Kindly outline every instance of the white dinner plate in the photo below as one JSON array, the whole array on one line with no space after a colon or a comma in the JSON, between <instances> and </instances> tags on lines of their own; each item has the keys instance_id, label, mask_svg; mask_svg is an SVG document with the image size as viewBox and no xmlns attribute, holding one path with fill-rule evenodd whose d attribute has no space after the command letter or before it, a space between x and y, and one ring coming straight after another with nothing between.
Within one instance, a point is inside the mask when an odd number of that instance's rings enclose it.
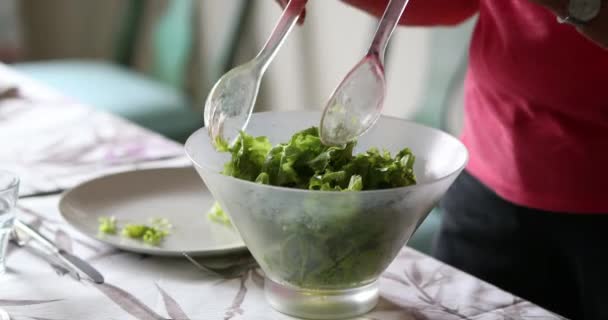
<instances>
[{"instance_id":1,"label":"white dinner plate","mask_svg":"<svg viewBox=\"0 0 608 320\"><path fill-rule=\"evenodd\" d=\"M60 200L59 209L65 220L82 233L123 250L154 255L177 256L186 253L193 256L217 255L247 250L236 229L208 220L207 213L214 203L213 197L193 168L166 168L131 171L106 176L86 182L66 192ZM159 246L151 246L139 241L126 238L116 235L103 235L98 232L99 217L116 216L119 228L127 223L148 224L152 218L166 218L173 226L171 232Z\"/></svg>"}]
</instances>

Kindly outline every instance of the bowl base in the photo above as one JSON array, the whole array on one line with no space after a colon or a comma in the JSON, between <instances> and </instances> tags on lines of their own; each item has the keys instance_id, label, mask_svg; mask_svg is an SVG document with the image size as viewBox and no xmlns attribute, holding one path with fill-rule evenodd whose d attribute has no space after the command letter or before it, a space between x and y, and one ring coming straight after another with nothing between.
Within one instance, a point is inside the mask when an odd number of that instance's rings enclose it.
<instances>
[{"instance_id":1,"label":"bowl base","mask_svg":"<svg viewBox=\"0 0 608 320\"><path fill-rule=\"evenodd\" d=\"M265 277L265 291L266 299L273 308L282 313L293 316L309 319L342 319L354 317L364 314L372 310L378 302L379 292L377 281L361 287L341 290L308 290L280 284Z\"/></svg>"}]
</instances>

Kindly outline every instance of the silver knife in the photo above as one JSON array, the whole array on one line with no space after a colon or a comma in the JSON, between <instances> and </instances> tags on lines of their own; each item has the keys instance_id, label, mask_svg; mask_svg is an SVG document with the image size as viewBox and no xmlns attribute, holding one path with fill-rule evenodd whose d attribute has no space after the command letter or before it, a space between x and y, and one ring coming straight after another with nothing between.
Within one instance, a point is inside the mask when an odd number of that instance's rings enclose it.
<instances>
[{"instance_id":1,"label":"silver knife","mask_svg":"<svg viewBox=\"0 0 608 320\"><path fill-rule=\"evenodd\" d=\"M89 277L94 282L100 284L104 283L104 279L103 275L88 263L64 250L59 248L51 241L40 233L35 230L25 223L15 218L15 227L20 231L26 234L38 242L69 267L82 273Z\"/></svg>"}]
</instances>

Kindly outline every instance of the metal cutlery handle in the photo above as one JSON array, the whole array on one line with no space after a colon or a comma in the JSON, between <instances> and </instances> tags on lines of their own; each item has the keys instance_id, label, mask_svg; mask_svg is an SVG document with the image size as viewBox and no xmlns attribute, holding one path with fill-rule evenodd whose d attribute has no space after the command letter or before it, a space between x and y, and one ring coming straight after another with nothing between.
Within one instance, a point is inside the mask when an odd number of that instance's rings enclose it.
<instances>
[{"instance_id":1,"label":"metal cutlery handle","mask_svg":"<svg viewBox=\"0 0 608 320\"><path fill-rule=\"evenodd\" d=\"M26 234L36 241L48 250L71 269L81 273L85 275L94 282L100 284L105 282L104 278L102 274L88 263L76 256L59 248L50 240L40 233L33 229L28 225L17 219L15 221L15 227L20 231Z\"/></svg>"},{"instance_id":2,"label":"metal cutlery handle","mask_svg":"<svg viewBox=\"0 0 608 320\"><path fill-rule=\"evenodd\" d=\"M55 246L53 242L40 233L31 228L30 226L22 222L18 219L15 219L15 227L19 229L22 232L26 234L36 240L46 248L54 253L59 253L60 249Z\"/></svg>"}]
</instances>

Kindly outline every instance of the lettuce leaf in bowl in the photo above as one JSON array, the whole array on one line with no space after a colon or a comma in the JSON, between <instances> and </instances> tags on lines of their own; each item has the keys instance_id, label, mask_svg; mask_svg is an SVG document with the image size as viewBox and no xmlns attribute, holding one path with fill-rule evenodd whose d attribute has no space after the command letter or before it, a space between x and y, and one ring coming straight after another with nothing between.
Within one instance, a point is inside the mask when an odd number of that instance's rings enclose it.
<instances>
[{"instance_id":1,"label":"lettuce leaf in bowl","mask_svg":"<svg viewBox=\"0 0 608 320\"><path fill-rule=\"evenodd\" d=\"M281 203L282 199L270 202L268 197L250 198L244 203L235 202L234 206L248 212L246 224L256 225L261 231L259 237L272 239L264 249L260 264L288 283L307 288L336 288L358 286L377 276L377 272L389 263L397 249L393 240L403 233L398 220L408 218L390 205L378 205L372 201L363 201L356 193L360 191L396 188L416 184L414 169L415 157L410 149L405 148L393 156L390 152L373 148L354 155L355 141L342 146L326 146L320 141L318 128L312 127L295 134L286 142L273 146L266 137L254 137L242 132L233 144L223 150L232 154L222 173L236 178L267 185L318 191L347 192L327 203L327 194L311 193L303 197L300 203ZM208 214L211 220L224 223L229 220L217 203Z\"/></svg>"},{"instance_id":2,"label":"lettuce leaf in bowl","mask_svg":"<svg viewBox=\"0 0 608 320\"><path fill-rule=\"evenodd\" d=\"M294 134L288 142L279 144L273 147L266 137L254 137L242 132L231 147L222 148L231 154L231 160L225 164L223 174L237 178L264 184L293 188L328 191L354 191L382 189L400 187L415 184L416 180L413 169L415 158L411 150L405 148L393 157L388 151L381 152L377 149L373 148L361 154L352 155L356 142L352 142L340 147L323 145L319 137L319 131L315 126Z\"/></svg>"}]
</instances>

